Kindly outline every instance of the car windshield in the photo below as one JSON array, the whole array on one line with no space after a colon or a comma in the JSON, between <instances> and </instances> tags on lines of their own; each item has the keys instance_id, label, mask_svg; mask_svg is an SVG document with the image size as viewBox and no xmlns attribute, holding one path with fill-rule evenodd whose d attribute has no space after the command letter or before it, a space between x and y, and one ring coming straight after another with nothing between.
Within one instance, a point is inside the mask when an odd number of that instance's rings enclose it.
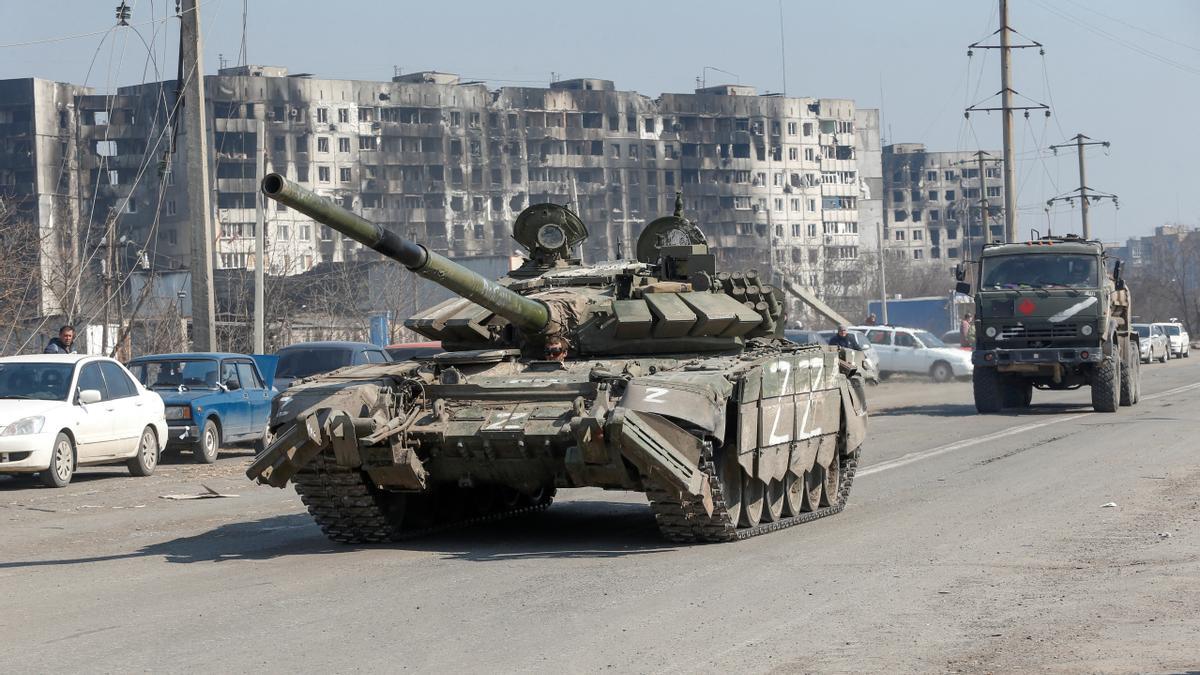
<instances>
[{"instance_id":1,"label":"car windshield","mask_svg":"<svg viewBox=\"0 0 1200 675\"><path fill-rule=\"evenodd\" d=\"M982 287L988 289L1050 288L1094 288L1098 286L1098 268L1096 256L1084 254L1039 254L993 256L983 260Z\"/></svg>"},{"instance_id":2,"label":"car windshield","mask_svg":"<svg viewBox=\"0 0 1200 675\"><path fill-rule=\"evenodd\" d=\"M1165 325L1161 327L1167 335L1174 336L1181 336L1181 330L1179 326L1175 325Z\"/></svg>"},{"instance_id":3,"label":"car windshield","mask_svg":"<svg viewBox=\"0 0 1200 675\"><path fill-rule=\"evenodd\" d=\"M928 348L944 347L948 346L940 339L927 331L916 331L912 334L921 341L924 346Z\"/></svg>"},{"instance_id":4,"label":"car windshield","mask_svg":"<svg viewBox=\"0 0 1200 675\"><path fill-rule=\"evenodd\" d=\"M218 389L218 361L209 359L161 359L159 360L139 360L131 363L128 368L142 384L149 388L165 388L176 389L181 387L189 389Z\"/></svg>"},{"instance_id":5,"label":"car windshield","mask_svg":"<svg viewBox=\"0 0 1200 675\"><path fill-rule=\"evenodd\" d=\"M67 400L74 364L64 363L27 363L0 363L0 398L13 399Z\"/></svg>"},{"instance_id":6,"label":"car windshield","mask_svg":"<svg viewBox=\"0 0 1200 675\"><path fill-rule=\"evenodd\" d=\"M281 351L275 377L301 378L316 374L328 372L350 365L354 350L342 348L299 348Z\"/></svg>"},{"instance_id":7,"label":"car windshield","mask_svg":"<svg viewBox=\"0 0 1200 675\"><path fill-rule=\"evenodd\" d=\"M1140 337L1145 338L1150 336L1150 326L1143 324L1134 324L1134 328Z\"/></svg>"}]
</instances>

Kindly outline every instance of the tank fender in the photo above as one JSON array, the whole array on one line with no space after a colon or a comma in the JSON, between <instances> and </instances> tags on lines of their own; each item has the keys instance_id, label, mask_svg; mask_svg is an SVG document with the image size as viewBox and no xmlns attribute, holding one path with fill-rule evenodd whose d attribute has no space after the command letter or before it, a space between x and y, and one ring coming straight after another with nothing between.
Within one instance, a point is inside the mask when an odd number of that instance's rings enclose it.
<instances>
[{"instance_id":1,"label":"tank fender","mask_svg":"<svg viewBox=\"0 0 1200 675\"><path fill-rule=\"evenodd\" d=\"M685 379L650 376L635 378L629 382L618 406L626 409L656 414L669 418L685 421L703 430L719 444L724 443L727 403L733 387L723 376L708 374L695 374Z\"/></svg>"},{"instance_id":2,"label":"tank fender","mask_svg":"<svg viewBox=\"0 0 1200 675\"><path fill-rule=\"evenodd\" d=\"M635 465L643 475L660 485L674 490L684 497L699 498L709 516L713 511L711 488L707 475L698 466L703 449L703 441L659 415L617 407L609 418L606 435L617 442L622 455Z\"/></svg>"},{"instance_id":3,"label":"tank fender","mask_svg":"<svg viewBox=\"0 0 1200 675\"><path fill-rule=\"evenodd\" d=\"M866 437L867 411L865 402L860 400L859 392L853 387L847 379L843 378L839 382L841 397L842 416L844 427L841 431L843 453L850 453L856 449L862 444Z\"/></svg>"}]
</instances>

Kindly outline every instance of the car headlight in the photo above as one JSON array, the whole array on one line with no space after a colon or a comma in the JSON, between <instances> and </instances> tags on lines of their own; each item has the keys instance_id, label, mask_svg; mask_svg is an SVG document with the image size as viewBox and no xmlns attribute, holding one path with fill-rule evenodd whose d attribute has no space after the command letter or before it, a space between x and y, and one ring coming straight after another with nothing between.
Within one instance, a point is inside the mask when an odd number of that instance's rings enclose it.
<instances>
[{"instance_id":1,"label":"car headlight","mask_svg":"<svg viewBox=\"0 0 1200 675\"><path fill-rule=\"evenodd\" d=\"M45 419L43 416L29 416L15 421L7 426L0 432L0 436L12 436L34 434L38 433L42 430Z\"/></svg>"},{"instance_id":2,"label":"car headlight","mask_svg":"<svg viewBox=\"0 0 1200 675\"><path fill-rule=\"evenodd\" d=\"M191 419L191 406L167 406L165 410L165 418L168 420L184 420Z\"/></svg>"},{"instance_id":3,"label":"car headlight","mask_svg":"<svg viewBox=\"0 0 1200 675\"><path fill-rule=\"evenodd\" d=\"M1080 331L1082 335L1086 336L1090 336L1094 332L1094 328L1090 324L1086 324L1081 327Z\"/></svg>"},{"instance_id":4,"label":"car headlight","mask_svg":"<svg viewBox=\"0 0 1200 675\"><path fill-rule=\"evenodd\" d=\"M997 328L994 326L990 326L985 329L985 335L990 338L996 337L997 333Z\"/></svg>"}]
</instances>

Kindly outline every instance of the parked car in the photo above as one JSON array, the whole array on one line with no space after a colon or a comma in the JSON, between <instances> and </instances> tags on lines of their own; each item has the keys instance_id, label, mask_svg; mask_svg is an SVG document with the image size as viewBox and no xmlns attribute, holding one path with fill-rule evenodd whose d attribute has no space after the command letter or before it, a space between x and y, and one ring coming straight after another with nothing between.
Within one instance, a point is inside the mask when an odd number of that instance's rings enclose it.
<instances>
[{"instance_id":1,"label":"parked car","mask_svg":"<svg viewBox=\"0 0 1200 675\"><path fill-rule=\"evenodd\" d=\"M347 341L318 341L293 344L279 350L276 354L279 358L274 377L274 386L279 392L287 389L295 380L353 365L388 362L393 360L383 349L373 344Z\"/></svg>"},{"instance_id":2,"label":"parked car","mask_svg":"<svg viewBox=\"0 0 1200 675\"><path fill-rule=\"evenodd\" d=\"M397 343L386 346L385 350L393 361L405 361L414 358L429 356L440 353L444 351L441 346L441 342L437 341L429 342Z\"/></svg>"},{"instance_id":3,"label":"parked car","mask_svg":"<svg viewBox=\"0 0 1200 675\"><path fill-rule=\"evenodd\" d=\"M968 344L966 345L962 344L962 338L961 331L956 329L957 330L945 331L940 337L941 340L946 346L964 349L973 349L973 345Z\"/></svg>"},{"instance_id":4,"label":"parked car","mask_svg":"<svg viewBox=\"0 0 1200 675\"><path fill-rule=\"evenodd\" d=\"M1133 327L1139 336L1140 357L1142 362L1149 363L1155 360L1165 363L1169 360L1171 353L1170 344L1166 335L1160 325L1154 324L1134 323Z\"/></svg>"},{"instance_id":5,"label":"parked car","mask_svg":"<svg viewBox=\"0 0 1200 675\"><path fill-rule=\"evenodd\" d=\"M1171 355L1176 358L1186 358L1190 356L1190 337L1182 323L1174 321L1162 322L1151 324L1160 328L1167 338Z\"/></svg>"},{"instance_id":6,"label":"parked car","mask_svg":"<svg viewBox=\"0 0 1200 675\"><path fill-rule=\"evenodd\" d=\"M973 371L970 351L946 346L937 336L924 330L885 326L855 326L851 329L864 333L878 355L880 376L885 378L892 373L908 373L929 375L935 382L946 382L958 377L970 377Z\"/></svg>"},{"instance_id":7,"label":"parked car","mask_svg":"<svg viewBox=\"0 0 1200 675\"><path fill-rule=\"evenodd\" d=\"M66 487L80 466L124 462L135 477L153 474L168 435L163 400L155 393L141 386L121 364L109 358L80 355L57 355L45 354L0 358L0 474L37 473L42 483L50 487Z\"/></svg>"},{"instance_id":8,"label":"parked car","mask_svg":"<svg viewBox=\"0 0 1200 675\"><path fill-rule=\"evenodd\" d=\"M246 355L230 353L184 353L142 356L131 361L129 367L141 384L155 391L165 401L168 430L167 448L191 450L196 463L211 463L216 460L222 446L230 444L253 444L258 450L264 446L272 399L277 392L266 383L253 359Z\"/></svg>"},{"instance_id":9,"label":"parked car","mask_svg":"<svg viewBox=\"0 0 1200 675\"><path fill-rule=\"evenodd\" d=\"M855 330L848 330L847 335L852 348L863 353L863 363L862 374L867 381L878 384L879 380L879 372L878 368L879 358L873 347L862 332ZM827 344L832 337L838 333L834 330L822 330L817 334L822 341Z\"/></svg>"}]
</instances>

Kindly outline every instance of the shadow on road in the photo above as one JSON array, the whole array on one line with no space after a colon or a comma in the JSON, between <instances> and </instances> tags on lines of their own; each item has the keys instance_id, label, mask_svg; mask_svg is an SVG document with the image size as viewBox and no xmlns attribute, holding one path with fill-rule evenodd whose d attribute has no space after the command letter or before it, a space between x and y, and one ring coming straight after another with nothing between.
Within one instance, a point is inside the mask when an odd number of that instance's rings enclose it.
<instances>
[{"instance_id":1,"label":"shadow on road","mask_svg":"<svg viewBox=\"0 0 1200 675\"><path fill-rule=\"evenodd\" d=\"M450 560L491 561L536 558L606 558L674 550L660 538L647 505L596 501L572 501L553 506L547 511L493 523L485 523L407 541L375 545L346 545L328 541L307 514L287 514L248 522L223 524L204 533L153 544L127 553L44 560L0 562L0 570L75 565L127 559L160 557L171 563L223 562L233 560L266 560L297 555L344 554L369 549L419 551L442 554Z\"/></svg>"},{"instance_id":2,"label":"shadow on road","mask_svg":"<svg viewBox=\"0 0 1200 675\"><path fill-rule=\"evenodd\" d=\"M896 406L871 411L871 417L927 416L934 417L968 417L980 415L976 411L973 403L941 403L935 404ZM990 414L990 416L1001 416L1014 418L1043 416L1085 412L1091 412L1091 405L1071 403L1040 403L1035 401L1030 407L1022 409L1006 409L998 413Z\"/></svg>"}]
</instances>

